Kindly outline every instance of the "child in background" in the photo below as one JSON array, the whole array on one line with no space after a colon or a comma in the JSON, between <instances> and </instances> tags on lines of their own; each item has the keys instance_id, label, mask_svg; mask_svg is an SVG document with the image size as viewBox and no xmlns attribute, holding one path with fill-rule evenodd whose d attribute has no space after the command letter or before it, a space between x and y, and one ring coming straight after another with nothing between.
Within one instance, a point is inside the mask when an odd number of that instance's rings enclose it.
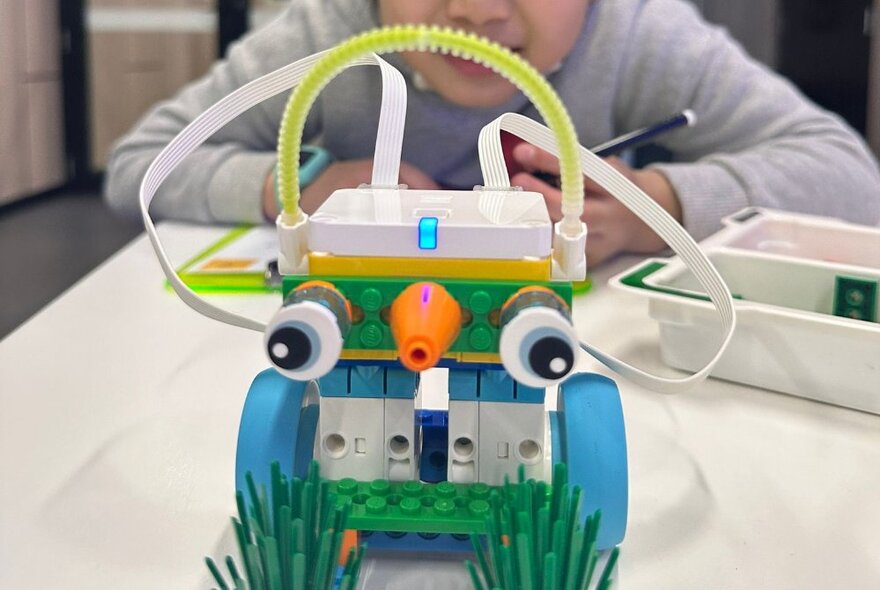
<instances>
[{"instance_id":1,"label":"child in background","mask_svg":"<svg viewBox=\"0 0 880 590\"><path fill-rule=\"evenodd\" d=\"M569 110L581 143L589 147L689 108L696 112L698 125L666 135L657 142L672 152L674 161L635 170L616 158L610 161L700 240L720 228L720 218L751 205L833 216L874 225L880 220L880 170L863 141L836 116L814 106L786 81L749 58L723 30L707 24L686 0L292 0L282 17L233 46L227 58L172 100L159 104L115 147L107 169L106 199L116 209L136 216L138 186L151 161L181 129L209 106L247 82L298 59L333 46L354 35L383 24L422 23L470 30L513 50L545 74ZM540 121L535 108L510 83L481 66L454 57L425 53L384 56L406 77L409 99L400 180L412 188L468 188L482 183L476 144L480 128L504 112L518 112ZM277 213L272 176L278 130L286 92L245 113L192 154L164 184L152 205L153 216L208 222L257 222L274 219ZM303 188L301 206L309 214L336 189L369 183L382 84L376 68L347 69L322 92L307 121L304 142L322 146L335 160ZM608 194L587 179L584 220L589 227L588 262L594 265L620 252L653 253L665 247L656 234ZM558 171L557 159L525 143L512 150L517 169L512 184L544 194L554 220L559 218L560 191L532 174Z\"/></svg>"}]
</instances>

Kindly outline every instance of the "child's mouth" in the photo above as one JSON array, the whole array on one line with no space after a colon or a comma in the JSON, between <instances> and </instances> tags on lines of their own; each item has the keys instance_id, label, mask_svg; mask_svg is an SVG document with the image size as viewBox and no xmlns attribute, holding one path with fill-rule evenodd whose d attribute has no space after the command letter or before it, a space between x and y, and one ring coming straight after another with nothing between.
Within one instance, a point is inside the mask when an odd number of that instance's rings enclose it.
<instances>
[{"instance_id":1,"label":"child's mouth","mask_svg":"<svg viewBox=\"0 0 880 590\"><path fill-rule=\"evenodd\" d=\"M453 67L458 72L466 76L479 77L488 77L496 75L494 71L487 67L476 62L447 54L443 56L447 63ZM517 49L511 49L512 52L519 54L521 52Z\"/></svg>"}]
</instances>

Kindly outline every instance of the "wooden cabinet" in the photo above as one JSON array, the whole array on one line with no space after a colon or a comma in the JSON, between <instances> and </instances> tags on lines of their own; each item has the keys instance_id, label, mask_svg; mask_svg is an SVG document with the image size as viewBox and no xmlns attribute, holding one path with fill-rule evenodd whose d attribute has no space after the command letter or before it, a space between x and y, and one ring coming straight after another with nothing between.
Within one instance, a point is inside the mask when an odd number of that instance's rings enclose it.
<instances>
[{"instance_id":1,"label":"wooden cabinet","mask_svg":"<svg viewBox=\"0 0 880 590\"><path fill-rule=\"evenodd\" d=\"M60 34L57 2L49 0L1 0L0 5L0 203L5 203L59 186L65 181L64 145L62 105Z\"/></svg>"},{"instance_id":2,"label":"wooden cabinet","mask_svg":"<svg viewBox=\"0 0 880 590\"><path fill-rule=\"evenodd\" d=\"M90 0L86 22L88 41L89 100L91 167L96 171L104 169L112 144L133 126L148 109L160 100L173 96L181 87L205 73L216 59L216 16L214 0Z\"/></svg>"}]
</instances>

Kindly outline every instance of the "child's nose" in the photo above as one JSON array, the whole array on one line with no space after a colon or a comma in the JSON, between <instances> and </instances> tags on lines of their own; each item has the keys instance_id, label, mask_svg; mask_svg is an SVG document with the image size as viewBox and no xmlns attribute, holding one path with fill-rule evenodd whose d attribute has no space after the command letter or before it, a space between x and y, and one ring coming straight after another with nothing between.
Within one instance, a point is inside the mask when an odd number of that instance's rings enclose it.
<instances>
[{"instance_id":1,"label":"child's nose","mask_svg":"<svg viewBox=\"0 0 880 590\"><path fill-rule=\"evenodd\" d=\"M507 20L511 16L513 0L449 0L447 6L448 17L454 21L465 21L471 24L480 26L496 21Z\"/></svg>"}]
</instances>

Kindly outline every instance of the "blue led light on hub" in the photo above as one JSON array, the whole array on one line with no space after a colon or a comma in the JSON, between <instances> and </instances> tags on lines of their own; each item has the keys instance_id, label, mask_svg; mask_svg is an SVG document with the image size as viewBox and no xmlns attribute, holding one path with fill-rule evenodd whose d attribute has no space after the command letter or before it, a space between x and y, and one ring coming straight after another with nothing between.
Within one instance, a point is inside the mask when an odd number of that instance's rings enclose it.
<instances>
[{"instance_id":1,"label":"blue led light on hub","mask_svg":"<svg viewBox=\"0 0 880 590\"><path fill-rule=\"evenodd\" d=\"M438 218L434 217L424 217L419 220L418 229L418 240L419 248L423 250L432 250L437 248L437 236Z\"/></svg>"}]
</instances>

